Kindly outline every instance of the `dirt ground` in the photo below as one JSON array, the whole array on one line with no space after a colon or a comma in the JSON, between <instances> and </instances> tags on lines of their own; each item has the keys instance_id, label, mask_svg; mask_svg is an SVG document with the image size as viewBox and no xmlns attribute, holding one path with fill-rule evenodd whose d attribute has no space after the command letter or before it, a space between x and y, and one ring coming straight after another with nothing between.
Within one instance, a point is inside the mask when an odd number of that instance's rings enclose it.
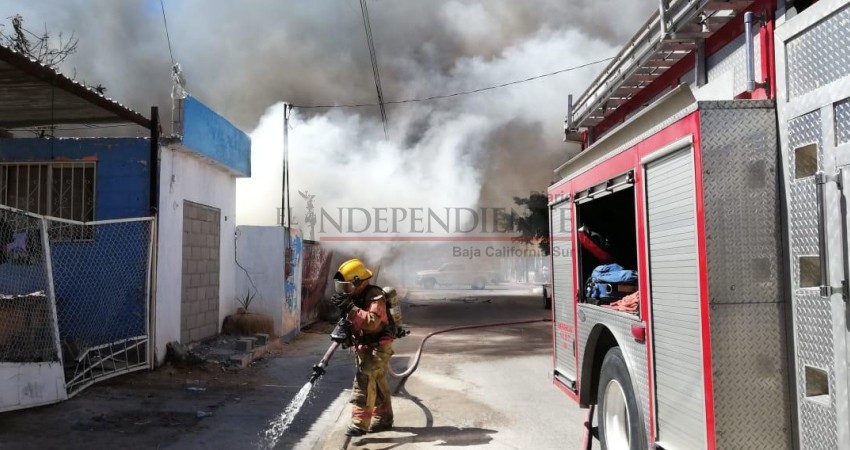
<instances>
[{"instance_id":1,"label":"dirt ground","mask_svg":"<svg viewBox=\"0 0 850 450\"><path fill-rule=\"evenodd\" d=\"M224 411L242 417L232 422L236 431L223 439L240 443L237 448L249 447L250 436L260 432L264 421L278 410L292 391L303 385L310 373L305 373L326 347L330 324L319 324L298 336L294 344L277 344L263 357L244 369L236 370L211 363L182 367L167 364L154 371L129 374L99 383L87 389L69 401L54 405L0 414L0 449L35 449L100 448L146 449L171 447L185 448L176 444L194 436L200 438L222 429L218 424ZM240 430L243 436L236 437Z\"/></svg>"}]
</instances>

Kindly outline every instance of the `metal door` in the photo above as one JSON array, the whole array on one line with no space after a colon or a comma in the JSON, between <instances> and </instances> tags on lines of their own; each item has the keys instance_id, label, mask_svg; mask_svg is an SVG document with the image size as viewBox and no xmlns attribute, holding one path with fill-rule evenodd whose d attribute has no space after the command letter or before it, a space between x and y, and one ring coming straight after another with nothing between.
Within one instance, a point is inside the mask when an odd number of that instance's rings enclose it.
<instances>
[{"instance_id":1,"label":"metal door","mask_svg":"<svg viewBox=\"0 0 850 450\"><path fill-rule=\"evenodd\" d=\"M568 200L552 206L550 214L551 230L553 293L553 301L555 345L555 374L563 382L575 390L576 372L576 352L574 309L575 290L573 280L572 218L572 203Z\"/></svg>"},{"instance_id":2,"label":"metal door","mask_svg":"<svg viewBox=\"0 0 850 450\"><path fill-rule=\"evenodd\" d=\"M847 169L840 169L850 162L850 111L847 106L850 98L850 32L846 24L850 19L850 1L821 0L777 28L776 39L778 112L787 213L791 275L788 290L792 307L797 429L800 449L850 449L850 425L847 365L847 315L845 287L848 279L847 266L846 202Z\"/></svg>"},{"instance_id":3,"label":"metal door","mask_svg":"<svg viewBox=\"0 0 850 450\"><path fill-rule=\"evenodd\" d=\"M685 148L646 164L646 182L650 293L650 306L652 317L653 348L656 391L657 441L666 449L706 449L705 393L704 389L697 245L694 164L692 147L688 144Z\"/></svg>"}]
</instances>

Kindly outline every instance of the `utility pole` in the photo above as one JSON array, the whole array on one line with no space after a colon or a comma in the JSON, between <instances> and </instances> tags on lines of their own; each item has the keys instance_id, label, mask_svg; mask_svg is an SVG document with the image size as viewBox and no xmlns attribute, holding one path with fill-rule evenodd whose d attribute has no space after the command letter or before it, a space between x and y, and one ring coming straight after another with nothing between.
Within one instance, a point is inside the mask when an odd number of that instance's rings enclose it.
<instances>
[{"instance_id":1,"label":"utility pole","mask_svg":"<svg viewBox=\"0 0 850 450\"><path fill-rule=\"evenodd\" d=\"M284 276L287 280L291 272L291 242L291 223L289 211L290 207L289 202L289 170L288 147L288 138L289 122L291 107L290 103L283 103L283 156L282 179L282 193L280 219L281 226L284 227Z\"/></svg>"},{"instance_id":2,"label":"utility pole","mask_svg":"<svg viewBox=\"0 0 850 450\"><path fill-rule=\"evenodd\" d=\"M289 152L288 138L289 122L292 106L288 103L284 103L283 108L283 156L282 179L282 193L280 219L281 226L289 227L291 222L290 207L289 184L289 160L288 156Z\"/></svg>"}]
</instances>

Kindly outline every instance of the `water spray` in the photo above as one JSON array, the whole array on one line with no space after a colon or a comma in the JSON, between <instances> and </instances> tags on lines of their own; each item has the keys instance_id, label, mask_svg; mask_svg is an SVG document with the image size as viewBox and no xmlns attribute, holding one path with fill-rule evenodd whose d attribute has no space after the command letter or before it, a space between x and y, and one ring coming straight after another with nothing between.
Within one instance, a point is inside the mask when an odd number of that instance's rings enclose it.
<instances>
[{"instance_id":1,"label":"water spray","mask_svg":"<svg viewBox=\"0 0 850 450\"><path fill-rule=\"evenodd\" d=\"M312 367L313 372L309 380L296 395L281 415L269 423L261 437L259 448L270 449L274 447L292 422L295 416L303 405L316 382L325 374L330 360L338 348L350 348L353 344L352 323L343 316L339 321L330 336L333 342L324 354L319 362ZM542 318L452 327L439 330L427 334L420 343L412 362L407 369L398 373L389 368L389 375L400 380L394 393L398 392L407 380L417 370L426 343L431 337L444 333L464 330L508 326L551 321L551 318ZM391 288L384 288L384 292L387 298L392 325L390 330L397 339L409 335L410 331L403 328L402 323L401 307L396 291Z\"/></svg>"}]
</instances>

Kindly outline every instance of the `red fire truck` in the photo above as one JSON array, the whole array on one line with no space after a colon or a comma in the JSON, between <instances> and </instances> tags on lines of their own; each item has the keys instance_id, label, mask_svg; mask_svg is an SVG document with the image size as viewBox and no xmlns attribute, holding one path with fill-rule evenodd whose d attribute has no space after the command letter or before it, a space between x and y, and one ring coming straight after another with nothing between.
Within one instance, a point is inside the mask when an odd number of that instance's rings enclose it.
<instances>
[{"instance_id":1,"label":"red fire truck","mask_svg":"<svg viewBox=\"0 0 850 450\"><path fill-rule=\"evenodd\" d=\"M560 180L550 188L554 353L554 383L586 409L603 449L850 449L850 395L848 391L848 281L850 277L847 194L850 177L850 0L729 0L660 0L660 7L577 101L568 101L566 139L579 142L583 150L556 170ZM636 275L636 282L606 282L596 275L611 262Z\"/></svg>"}]
</instances>

